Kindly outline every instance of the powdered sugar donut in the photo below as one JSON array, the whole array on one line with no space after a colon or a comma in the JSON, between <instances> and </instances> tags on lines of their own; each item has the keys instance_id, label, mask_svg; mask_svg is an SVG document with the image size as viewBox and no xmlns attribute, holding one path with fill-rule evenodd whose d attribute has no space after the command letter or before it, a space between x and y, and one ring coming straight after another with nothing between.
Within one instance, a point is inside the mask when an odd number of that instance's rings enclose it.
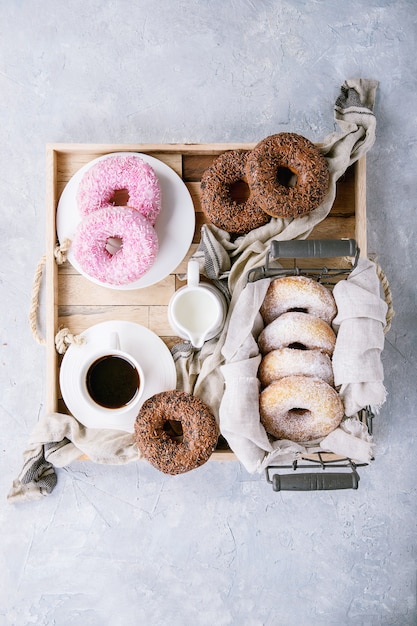
<instances>
[{"instance_id":1,"label":"powdered sugar donut","mask_svg":"<svg viewBox=\"0 0 417 626\"><path fill-rule=\"evenodd\" d=\"M333 354L336 341L336 336L330 325L320 318L314 316L303 312L289 312L283 314L266 326L260 334L258 340L259 348L263 354L267 353L273 350L288 347L293 348L295 347L310 350L320 350L329 355Z\"/></svg>"},{"instance_id":2,"label":"powdered sugar donut","mask_svg":"<svg viewBox=\"0 0 417 626\"><path fill-rule=\"evenodd\" d=\"M86 274L102 282L114 285L123 285L137 280L149 270L155 260L158 250L158 240L156 232L147 219L136 210L128 207L104 207L89 214L80 223L72 242L74 256Z\"/></svg>"},{"instance_id":3,"label":"powdered sugar donut","mask_svg":"<svg viewBox=\"0 0 417 626\"><path fill-rule=\"evenodd\" d=\"M283 348L281 349L273 350L265 355L260 364L258 374L261 384L265 387L274 381L292 375L300 375L320 378L332 386L334 382L332 363L329 356L320 350L304 350L293 348Z\"/></svg>"},{"instance_id":4,"label":"powdered sugar donut","mask_svg":"<svg viewBox=\"0 0 417 626\"><path fill-rule=\"evenodd\" d=\"M153 225L161 209L161 191L158 179L152 167L137 155L111 155L98 161L87 170L80 182L77 194L77 200L80 213L83 217L102 207L115 206L115 192L123 190L127 196L126 205L137 210Z\"/></svg>"},{"instance_id":5,"label":"powdered sugar donut","mask_svg":"<svg viewBox=\"0 0 417 626\"><path fill-rule=\"evenodd\" d=\"M344 408L343 403L337 391L321 379L303 376L288 376L272 383L263 390L260 395L260 415L261 421L268 433L279 439L287 439L297 442L305 442L324 437L339 426L344 414Z\"/></svg>"},{"instance_id":6,"label":"powdered sugar donut","mask_svg":"<svg viewBox=\"0 0 417 626\"><path fill-rule=\"evenodd\" d=\"M335 301L333 295L330 290L317 281L305 276L286 276L272 280L269 286L263 303L260 310L262 316L266 325L271 322L283 313L291 311L301 311L319 317L330 324L337 312Z\"/></svg>"}]
</instances>

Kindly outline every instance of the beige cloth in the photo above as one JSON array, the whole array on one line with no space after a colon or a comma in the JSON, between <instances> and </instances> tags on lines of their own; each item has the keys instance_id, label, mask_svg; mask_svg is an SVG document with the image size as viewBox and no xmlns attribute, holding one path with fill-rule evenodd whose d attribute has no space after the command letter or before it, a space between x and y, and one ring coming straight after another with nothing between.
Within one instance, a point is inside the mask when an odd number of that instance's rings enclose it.
<instances>
[{"instance_id":1,"label":"beige cloth","mask_svg":"<svg viewBox=\"0 0 417 626\"><path fill-rule=\"evenodd\" d=\"M345 456L355 461L368 463L373 459L374 443L372 437L363 423L356 418L351 417L344 420L339 427L326 436L320 443L320 448L324 451L332 452L338 455Z\"/></svg>"},{"instance_id":2,"label":"beige cloth","mask_svg":"<svg viewBox=\"0 0 417 626\"><path fill-rule=\"evenodd\" d=\"M384 328L386 323L387 305L380 295L380 283L374 263L366 259L360 259L357 266L346 281L340 281L333 290L338 312L332 323L337 334L337 340L333 358L334 381L344 402L346 415L351 416L366 406L370 406L373 412L377 413L386 399L386 391L383 384L384 376L381 355L384 345Z\"/></svg>"},{"instance_id":3,"label":"beige cloth","mask_svg":"<svg viewBox=\"0 0 417 626\"><path fill-rule=\"evenodd\" d=\"M51 413L42 417L36 425L30 436L24 455L24 464L18 477L14 480L8 495L8 501L13 503L33 500L48 494L56 487L57 479L54 467L64 467L85 454L91 461L96 463L120 465L139 460L140 454L132 434L118 430L86 428L70 415L55 413Z\"/></svg>"}]
</instances>

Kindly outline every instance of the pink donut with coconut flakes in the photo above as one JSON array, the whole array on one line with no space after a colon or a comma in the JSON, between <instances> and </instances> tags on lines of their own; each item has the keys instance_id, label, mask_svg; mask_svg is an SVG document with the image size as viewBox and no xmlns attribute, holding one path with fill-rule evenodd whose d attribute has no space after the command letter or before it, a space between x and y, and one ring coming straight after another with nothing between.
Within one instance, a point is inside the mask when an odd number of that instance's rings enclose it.
<instances>
[{"instance_id":1,"label":"pink donut with coconut flakes","mask_svg":"<svg viewBox=\"0 0 417 626\"><path fill-rule=\"evenodd\" d=\"M137 155L111 155L98 161L87 170L80 182L77 194L77 200L80 213L83 217L100 208L115 205L115 195L122 190L128 197L124 204L140 212L153 226L161 209L161 191L158 179L152 167Z\"/></svg>"},{"instance_id":2,"label":"pink donut with coconut flakes","mask_svg":"<svg viewBox=\"0 0 417 626\"><path fill-rule=\"evenodd\" d=\"M136 210L129 207L121 207L117 206L100 208L86 216L80 223L72 241L72 247L74 256L83 270L87 275L100 281L112 285L125 285L141 278L151 267L156 257L158 250L158 238L155 230L146 218Z\"/></svg>"}]
</instances>

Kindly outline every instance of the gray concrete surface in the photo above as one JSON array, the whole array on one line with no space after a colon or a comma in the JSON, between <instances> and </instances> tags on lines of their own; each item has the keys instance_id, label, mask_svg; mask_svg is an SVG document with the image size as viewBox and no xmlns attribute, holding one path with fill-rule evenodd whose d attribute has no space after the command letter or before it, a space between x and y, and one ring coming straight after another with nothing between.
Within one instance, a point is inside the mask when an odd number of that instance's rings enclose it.
<instances>
[{"instance_id":1,"label":"gray concrete surface","mask_svg":"<svg viewBox=\"0 0 417 626\"><path fill-rule=\"evenodd\" d=\"M417 5L413 0L307 0L174 0L102 1L2 0L0 7L0 171L2 243L0 249L0 390L1 447L0 496L0 625L181 626L416 625L416 332L415 243L417 188L416 59ZM17 505L6 504L6 494L21 465L21 455L32 427L45 408L45 350L31 339L28 320L33 273L44 248L46 142L201 142L256 141L278 130L295 131L317 142L334 129L333 104L345 79L359 76L380 81L376 103L377 141L368 156L367 202L369 251L377 254L391 284L396 313L383 356L388 399L375 422L376 460L362 471L359 491L275 494L262 477L249 475L237 462L210 463L182 477L168 478L142 462L118 469L81 462L59 471L59 486L52 495L36 503Z\"/></svg>"}]
</instances>

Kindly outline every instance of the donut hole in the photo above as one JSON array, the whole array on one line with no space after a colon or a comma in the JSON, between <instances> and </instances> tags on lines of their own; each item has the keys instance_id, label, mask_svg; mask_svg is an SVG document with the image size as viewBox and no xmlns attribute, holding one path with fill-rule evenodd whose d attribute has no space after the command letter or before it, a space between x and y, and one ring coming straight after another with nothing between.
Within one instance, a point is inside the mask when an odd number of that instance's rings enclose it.
<instances>
[{"instance_id":1,"label":"donut hole","mask_svg":"<svg viewBox=\"0 0 417 626\"><path fill-rule=\"evenodd\" d=\"M118 189L114 190L112 195L110 198L109 203L115 206L127 206L130 196L128 190L125 188L121 188L123 189Z\"/></svg>"},{"instance_id":2,"label":"donut hole","mask_svg":"<svg viewBox=\"0 0 417 626\"><path fill-rule=\"evenodd\" d=\"M105 250L108 254L108 255L112 257L120 251L123 246L123 240L121 237L115 236L113 237L108 237L106 241Z\"/></svg>"},{"instance_id":3,"label":"donut hole","mask_svg":"<svg viewBox=\"0 0 417 626\"><path fill-rule=\"evenodd\" d=\"M294 342L290 344L289 343L288 348L298 350L305 350L309 349L303 344L298 342Z\"/></svg>"},{"instance_id":4,"label":"donut hole","mask_svg":"<svg viewBox=\"0 0 417 626\"><path fill-rule=\"evenodd\" d=\"M238 204L244 204L249 199L250 193L250 189L247 183L243 180L239 180L234 182L229 185L229 195L232 201L236 202Z\"/></svg>"},{"instance_id":5,"label":"donut hole","mask_svg":"<svg viewBox=\"0 0 417 626\"><path fill-rule=\"evenodd\" d=\"M288 312L297 312L308 313L308 309L307 308L299 307L295 307L288 309L287 313Z\"/></svg>"},{"instance_id":6,"label":"donut hole","mask_svg":"<svg viewBox=\"0 0 417 626\"><path fill-rule=\"evenodd\" d=\"M290 169L284 166L279 166L276 171L276 181L278 184L287 188L294 188L297 184L298 178L297 174Z\"/></svg>"},{"instance_id":7,"label":"donut hole","mask_svg":"<svg viewBox=\"0 0 417 626\"><path fill-rule=\"evenodd\" d=\"M169 419L171 420L165 420L163 427L163 429L166 434L173 442L177 443L181 443L183 440L183 430L181 421L175 420Z\"/></svg>"},{"instance_id":8,"label":"donut hole","mask_svg":"<svg viewBox=\"0 0 417 626\"><path fill-rule=\"evenodd\" d=\"M290 419L293 418L302 418L309 417L311 413L311 411L307 409L296 407L294 407L289 411L289 415Z\"/></svg>"}]
</instances>

